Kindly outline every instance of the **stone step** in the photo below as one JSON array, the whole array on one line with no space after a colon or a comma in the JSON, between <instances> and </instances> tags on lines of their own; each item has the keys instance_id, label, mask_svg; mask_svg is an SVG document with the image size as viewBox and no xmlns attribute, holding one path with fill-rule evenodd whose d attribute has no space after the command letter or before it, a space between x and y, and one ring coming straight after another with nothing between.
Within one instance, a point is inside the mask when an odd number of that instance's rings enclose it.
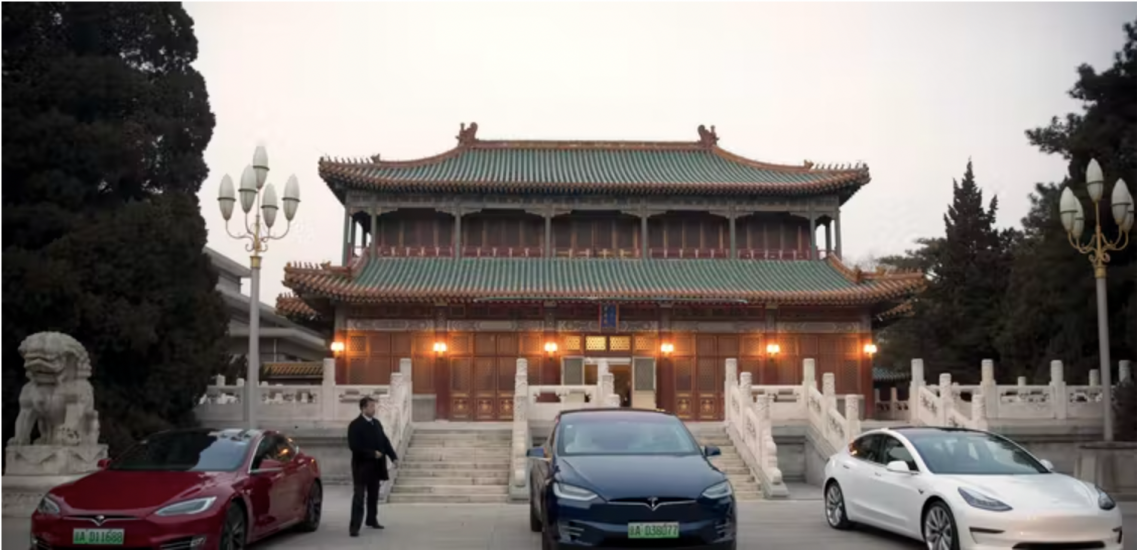
<instances>
[{"instance_id":1,"label":"stone step","mask_svg":"<svg viewBox=\"0 0 1140 550\"><path fill-rule=\"evenodd\" d=\"M455 468L447 469L443 468L433 469L419 468L421 469L406 469L402 470L399 479L426 478L489 478L502 479L504 483L509 475L509 468L479 469L463 469Z\"/></svg>"},{"instance_id":2,"label":"stone step","mask_svg":"<svg viewBox=\"0 0 1140 550\"><path fill-rule=\"evenodd\" d=\"M503 503L507 502L507 495L453 495L414 493L396 493L389 495L388 503L458 504L476 504Z\"/></svg>"},{"instance_id":3,"label":"stone step","mask_svg":"<svg viewBox=\"0 0 1140 550\"><path fill-rule=\"evenodd\" d=\"M510 462L508 457L482 459L452 460L448 461L438 460L401 461L399 466L402 471L424 470L429 471L450 471L469 470L492 471L508 471Z\"/></svg>"},{"instance_id":4,"label":"stone step","mask_svg":"<svg viewBox=\"0 0 1140 550\"><path fill-rule=\"evenodd\" d=\"M503 472L500 474L485 476L475 476L453 477L409 475L411 473L406 473L398 478L396 486L405 484L413 486L428 485L459 486L505 486L508 482L508 472Z\"/></svg>"},{"instance_id":5,"label":"stone step","mask_svg":"<svg viewBox=\"0 0 1140 550\"><path fill-rule=\"evenodd\" d=\"M510 442L511 438L510 431L505 434L497 434L497 432L491 432L491 434L482 434L470 431L465 434L435 434L435 432L423 432L417 431L412 436L412 440L420 442L439 442L439 440L446 440L446 442Z\"/></svg>"},{"instance_id":6,"label":"stone step","mask_svg":"<svg viewBox=\"0 0 1140 550\"><path fill-rule=\"evenodd\" d=\"M512 432L511 428L480 429L474 428L425 426L421 424L417 424L414 429L414 435L430 434L435 435L457 435L466 436L470 435L481 436L510 436Z\"/></svg>"},{"instance_id":7,"label":"stone step","mask_svg":"<svg viewBox=\"0 0 1140 550\"><path fill-rule=\"evenodd\" d=\"M495 485L447 485L437 484L413 485L397 482L392 489L392 494L400 494L415 493L419 494L462 495L505 495L509 492L506 483Z\"/></svg>"},{"instance_id":8,"label":"stone step","mask_svg":"<svg viewBox=\"0 0 1140 550\"><path fill-rule=\"evenodd\" d=\"M507 450L511 449L511 441L491 439L486 440L470 439L424 439L414 436L410 443L410 449L425 448L474 448L485 449L489 448Z\"/></svg>"},{"instance_id":9,"label":"stone step","mask_svg":"<svg viewBox=\"0 0 1140 550\"><path fill-rule=\"evenodd\" d=\"M499 448L493 447L463 447L459 446L447 447L436 447L410 446L407 453L410 456L444 455L457 457L472 456L482 457L483 456L501 456L506 457L510 456L510 447Z\"/></svg>"}]
</instances>

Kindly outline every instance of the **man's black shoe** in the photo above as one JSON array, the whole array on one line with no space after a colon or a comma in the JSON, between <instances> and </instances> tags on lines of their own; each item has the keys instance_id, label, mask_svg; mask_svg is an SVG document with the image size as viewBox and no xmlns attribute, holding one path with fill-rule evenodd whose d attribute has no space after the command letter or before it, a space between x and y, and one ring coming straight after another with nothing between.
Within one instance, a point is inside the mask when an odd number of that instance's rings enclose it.
<instances>
[{"instance_id":1,"label":"man's black shoe","mask_svg":"<svg viewBox=\"0 0 1140 550\"><path fill-rule=\"evenodd\" d=\"M351 531L350 533L350 537L359 537L359 531Z\"/></svg>"},{"instance_id":2,"label":"man's black shoe","mask_svg":"<svg viewBox=\"0 0 1140 550\"><path fill-rule=\"evenodd\" d=\"M377 523L375 524L368 524L365 526L375 529L381 530L385 528L383 525Z\"/></svg>"}]
</instances>

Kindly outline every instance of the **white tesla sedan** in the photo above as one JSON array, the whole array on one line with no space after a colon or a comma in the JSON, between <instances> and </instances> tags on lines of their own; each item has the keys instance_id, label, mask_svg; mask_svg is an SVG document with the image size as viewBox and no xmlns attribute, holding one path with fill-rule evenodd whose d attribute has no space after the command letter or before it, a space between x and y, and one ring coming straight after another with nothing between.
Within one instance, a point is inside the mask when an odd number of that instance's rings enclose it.
<instances>
[{"instance_id":1,"label":"white tesla sedan","mask_svg":"<svg viewBox=\"0 0 1140 550\"><path fill-rule=\"evenodd\" d=\"M826 521L834 529L848 529L856 522L924 541L930 550L1063 548L1068 549L1122 549L1122 515L1112 498L1096 486L1053 471L1049 461L1040 460L1009 439L983 431L930 427L906 427L868 431L853 441L847 451L837 453L828 460L824 470L824 501Z\"/></svg>"}]
</instances>

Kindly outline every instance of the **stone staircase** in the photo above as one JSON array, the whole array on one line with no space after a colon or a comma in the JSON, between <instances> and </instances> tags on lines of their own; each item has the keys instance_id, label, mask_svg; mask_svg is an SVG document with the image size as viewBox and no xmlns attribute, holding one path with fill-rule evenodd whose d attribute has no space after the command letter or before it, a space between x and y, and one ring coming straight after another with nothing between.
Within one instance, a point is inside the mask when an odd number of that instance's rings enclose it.
<instances>
[{"instance_id":1,"label":"stone staircase","mask_svg":"<svg viewBox=\"0 0 1140 550\"><path fill-rule=\"evenodd\" d=\"M409 447L400 463L400 470L387 501L393 503L502 503L507 501L511 442L511 428L496 424L416 423Z\"/></svg>"},{"instance_id":2,"label":"stone staircase","mask_svg":"<svg viewBox=\"0 0 1140 550\"><path fill-rule=\"evenodd\" d=\"M758 484L754 479L744 462L737 452L723 427L719 425L705 426L699 426L689 425L690 430L700 445L715 445L721 449L721 456L710 459L712 463L727 474L732 485L738 501L746 501L763 500L763 495Z\"/></svg>"}]
</instances>

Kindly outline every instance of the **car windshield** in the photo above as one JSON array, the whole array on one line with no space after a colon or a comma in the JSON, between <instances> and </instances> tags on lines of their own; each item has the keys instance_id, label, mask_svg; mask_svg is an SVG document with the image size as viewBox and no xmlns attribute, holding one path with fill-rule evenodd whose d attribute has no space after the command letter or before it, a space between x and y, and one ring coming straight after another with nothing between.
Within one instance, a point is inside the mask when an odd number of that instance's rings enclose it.
<instances>
[{"instance_id":1,"label":"car windshield","mask_svg":"<svg viewBox=\"0 0 1140 550\"><path fill-rule=\"evenodd\" d=\"M660 414L635 414L615 415L603 413L588 413L567 416L560 421L557 436L557 452L563 456L586 455L686 455L699 453L699 449L688 430L683 423L674 417Z\"/></svg>"},{"instance_id":2,"label":"car windshield","mask_svg":"<svg viewBox=\"0 0 1140 550\"><path fill-rule=\"evenodd\" d=\"M250 437L205 431L187 431L157 434L142 441L129 449L111 463L108 469L115 470L138 471L189 471L204 472L235 471L242 465L251 444Z\"/></svg>"},{"instance_id":3,"label":"car windshield","mask_svg":"<svg viewBox=\"0 0 1140 550\"><path fill-rule=\"evenodd\" d=\"M1046 474L1050 471L1030 454L1003 437L982 432L933 431L928 433L908 434L910 440L931 473L953 475L1013 475Z\"/></svg>"}]
</instances>

